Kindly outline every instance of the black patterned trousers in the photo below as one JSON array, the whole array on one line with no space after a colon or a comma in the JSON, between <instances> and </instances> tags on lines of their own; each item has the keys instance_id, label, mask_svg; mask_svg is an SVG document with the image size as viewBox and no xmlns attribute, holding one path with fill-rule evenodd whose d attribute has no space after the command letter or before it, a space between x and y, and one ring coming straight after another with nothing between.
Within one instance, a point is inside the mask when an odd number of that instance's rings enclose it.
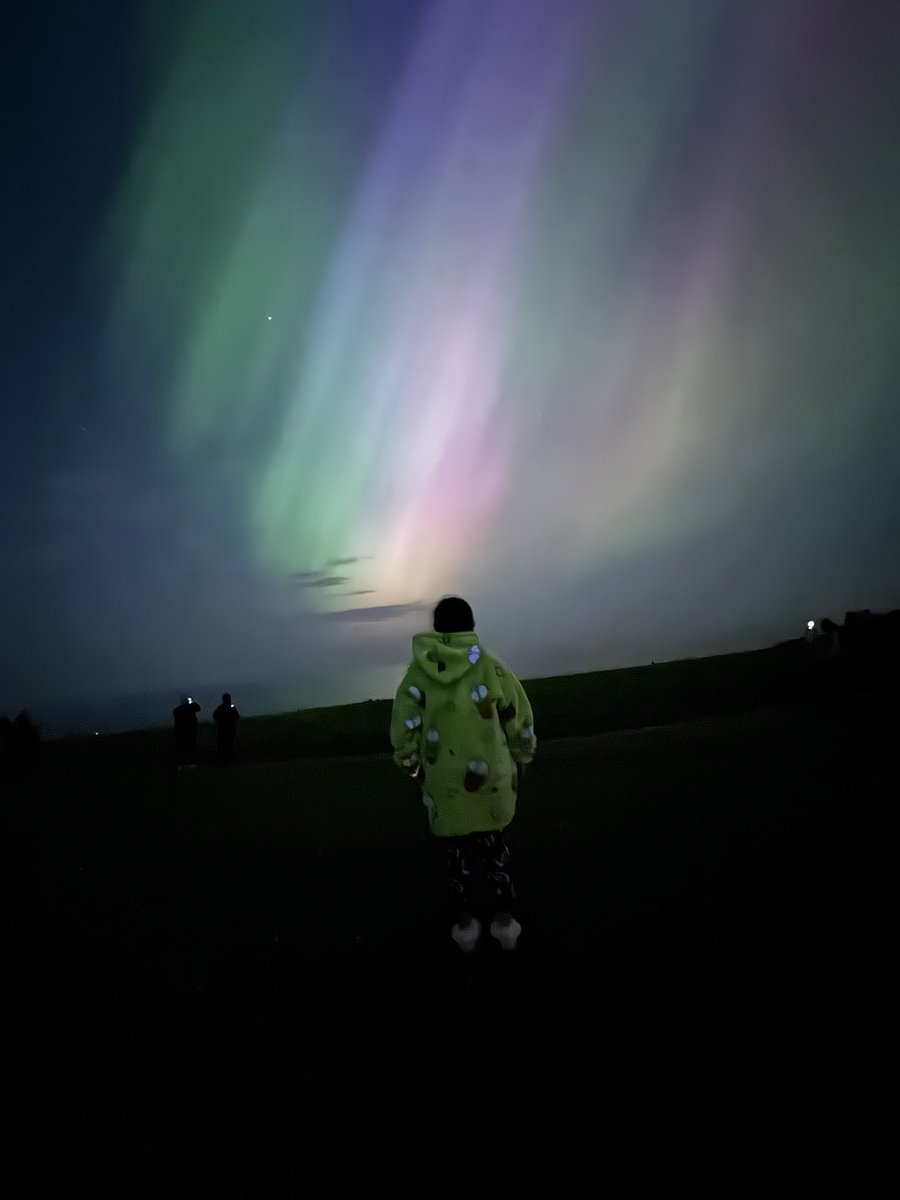
<instances>
[{"instance_id":1,"label":"black patterned trousers","mask_svg":"<svg viewBox=\"0 0 900 1200\"><path fill-rule=\"evenodd\" d=\"M442 838L445 853L447 898L450 919L455 921L465 912L489 918L501 911L509 911L516 896L510 873L510 855L503 829L489 832L476 832L461 836Z\"/></svg>"}]
</instances>

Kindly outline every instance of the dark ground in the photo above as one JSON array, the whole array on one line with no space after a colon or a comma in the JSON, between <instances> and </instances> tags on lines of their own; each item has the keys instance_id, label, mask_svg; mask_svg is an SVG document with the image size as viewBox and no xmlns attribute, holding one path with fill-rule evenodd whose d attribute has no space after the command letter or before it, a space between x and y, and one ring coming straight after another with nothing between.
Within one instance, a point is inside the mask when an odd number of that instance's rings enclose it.
<instances>
[{"instance_id":1,"label":"dark ground","mask_svg":"<svg viewBox=\"0 0 900 1200\"><path fill-rule=\"evenodd\" d=\"M8 1084L16 1116L5 1125L26 1172L15 1194L244 1195L356 1192L494 1194L515 1189L606 1190L613 1196L808 1194L825 1184L870 1196L893 1175L898 1114L892 976L896 947L897 708L859 697L845 714L793 708L545 743L527 775L511 835L523 933L517 954L504 957L492 942L462 961L440 922L439 863L416 792L384 756L235 766L174 774L166 764L136 763L131 771L56 769L8 789L5 799L7 912Z\"/></svg>"}]
</instances>

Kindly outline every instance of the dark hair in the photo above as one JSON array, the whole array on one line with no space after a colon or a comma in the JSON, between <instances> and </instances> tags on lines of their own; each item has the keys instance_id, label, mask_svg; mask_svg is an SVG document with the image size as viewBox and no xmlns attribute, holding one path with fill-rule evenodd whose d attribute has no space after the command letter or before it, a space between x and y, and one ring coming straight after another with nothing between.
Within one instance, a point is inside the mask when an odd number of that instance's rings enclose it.
<instances>
[{"instance_id":1,"label":"dark hair","mask_svg":"<svg viewBox=\"0 0 900 1200\"><path fill-rule=\"evenodd\" d=\"M222 694L222 701L227 703L231 703L231 693L227 692Z\"/></svg>"},{"instance_id":2,"label":"dark hair","mask_svg":"<svg viewBox=\"0 0 900 1200\"><path fill-rule=\"evenodd\" d=\"M433 627L436 632L445 633L474 631L475 625L474 617L470 605L464 600L458 597L450 596L442 599L435 608L433 616Z\"/></svg>"}]
</instances>

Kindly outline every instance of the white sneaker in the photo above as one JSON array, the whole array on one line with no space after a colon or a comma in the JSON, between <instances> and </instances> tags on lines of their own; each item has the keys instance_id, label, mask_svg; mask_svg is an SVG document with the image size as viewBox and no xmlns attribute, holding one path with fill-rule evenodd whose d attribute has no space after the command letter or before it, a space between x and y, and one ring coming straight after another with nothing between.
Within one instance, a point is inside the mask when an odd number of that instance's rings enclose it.
<instances>
[{"instance_id":1,"label":"white sneaker","mask_svg":"<svg viewBox=\"0 0 900 1200\"><path fill-rule=\"evenodd\" d=\"M495 918L490 927L490 933L500 944L504 951L514 951L521 931L521 926L514 918L508 925L500 925Z\"/></svg>"},{"instance_id":2,"label":"white sneaker","mask_svg":"<svg viewBox=\"0 0 900 1200\"><path fill-rule=\"evenodd\" d=\"M482 931L481 922L474 918L464 930L456 923L451 930L451 937L465 954L471 954L474 950Z\"/></svg>"}]
</instances>

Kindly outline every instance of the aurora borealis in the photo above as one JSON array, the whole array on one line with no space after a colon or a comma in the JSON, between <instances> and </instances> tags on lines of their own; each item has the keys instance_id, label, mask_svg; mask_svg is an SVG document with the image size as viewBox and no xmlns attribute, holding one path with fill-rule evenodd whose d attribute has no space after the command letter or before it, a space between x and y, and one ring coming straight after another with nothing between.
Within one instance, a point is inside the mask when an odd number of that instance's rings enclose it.
<instances>
[{"instance_id":1,"label":"aurora borealis","mask_svg":"<svg viewBox=\"0 0 900 1200\"><path fill-rule=\"evenodd\" d=\"M296 677L298 704L385 694L433 600L450 591L471 599L482 636L525 677L760 645L798 634L806 618L900 604L896 548L900 543L898 365L900 122L893 79L900 42L896 5L805 0L338 0L331 3L188 0L176 6L130 5L110 24L102 4L66 36L33 30L21 57L37 98L26 116L17 280L18 333L9 328L13 449L6 474L10 576L1 611L20 636L3 650L4 705L43 701ZM33 205L30 196L59 187L58 153L71 203Z\"/></svg>"}]
</instances>

